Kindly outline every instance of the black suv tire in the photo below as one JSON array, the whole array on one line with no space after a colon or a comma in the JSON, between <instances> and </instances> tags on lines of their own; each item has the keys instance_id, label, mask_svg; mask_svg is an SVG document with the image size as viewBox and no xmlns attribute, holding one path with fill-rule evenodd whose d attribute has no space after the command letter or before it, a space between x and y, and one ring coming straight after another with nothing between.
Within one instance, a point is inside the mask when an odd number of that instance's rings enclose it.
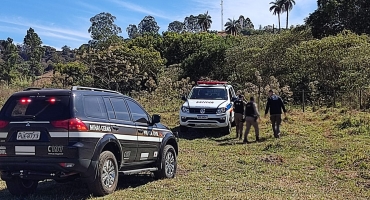
<instances>
[{"instance_id":1,"label":"black suv tire","mask_svg":"<svg viewBox=\"0 0 370 200\"><path fill-rule=\"evenodd\" d=\"M22 196L26 196L32 194L36 191L38 185L38 181L36 180L28 180L22 179L18 177L13 177L12 179L6 180L7 189L12 195L20 197Z\"/></svg>"},{"instance_id":2,"label":"black suv tire","mask_svg":"<svg viewBox=\"0 0 370 200\"><path fill-rule=\"evenodd\" d=\"M156 179L173 178L174 178L176 173L177 167L177 158L175 149L170 145L166 145L163 150L162 153L158 171L154 172L154 176Z\"/></svg>"},{"instance_id":3,"label":"black suv tire","mask_svg":"<svg viewBox=\"0 0 370 200\"><path fill-rule=\"evenodd\" d=\"M88 183L87 182L90 193L91 193L96 196L102 196L113 193L117 187L119 174L118 173L118 166L117 161L113 153L109 151L105 151L100 154L98 163L98 167L96 170L96 177L93 182Z\"/></svg>"}]
</instances>

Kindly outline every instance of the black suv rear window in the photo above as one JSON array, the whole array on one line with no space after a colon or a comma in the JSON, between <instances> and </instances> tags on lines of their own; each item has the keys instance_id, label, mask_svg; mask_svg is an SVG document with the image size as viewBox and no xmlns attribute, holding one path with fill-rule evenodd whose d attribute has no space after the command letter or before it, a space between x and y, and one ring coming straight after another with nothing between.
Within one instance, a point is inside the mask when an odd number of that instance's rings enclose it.
<instances>
[{"instance_id":1,"label":"black suv rear window","mask_svg":"<svg viewBox=\"0 0 370 200\"><path fill-rule=\"evenodd\" d=\"M5 113L5 117L9 120L26 120L45 121L49 121L66 119L70 118L69 100L69 96L48 96L36 97L32 96L28 97L26 96L24 97L12 97L8 100L10 104L6 104Z\"/></svg>"}]
</instances>

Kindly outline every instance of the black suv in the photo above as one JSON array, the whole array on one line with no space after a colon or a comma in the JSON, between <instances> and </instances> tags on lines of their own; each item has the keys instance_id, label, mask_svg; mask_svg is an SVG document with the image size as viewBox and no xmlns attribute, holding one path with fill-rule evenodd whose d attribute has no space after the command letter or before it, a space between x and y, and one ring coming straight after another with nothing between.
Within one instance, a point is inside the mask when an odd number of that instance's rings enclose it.
<instances>
[{"instance_id":1,"label":"black suv","mask_svg":"<svg viewBox=\"0 0 370 200\"><path fill-rule=\"evenodd\" d=\"M78 178L87 183L90 192L97 196L107 195L115 191L120 173L125 174L133 174L148 171L154 172L155 178L172 178L176 175L178 147L177 135L160 123L160 115L150 116L137 101L116 91L87 87L73 86L70 90L66 89L29 88L24 91L13 94L6 102L0 112L0 163L1 179L5 181L10 193L17 196L22 196L34 193L40 180L52 179L58 182L72 181Z\"/></svg>"}]
</instances>

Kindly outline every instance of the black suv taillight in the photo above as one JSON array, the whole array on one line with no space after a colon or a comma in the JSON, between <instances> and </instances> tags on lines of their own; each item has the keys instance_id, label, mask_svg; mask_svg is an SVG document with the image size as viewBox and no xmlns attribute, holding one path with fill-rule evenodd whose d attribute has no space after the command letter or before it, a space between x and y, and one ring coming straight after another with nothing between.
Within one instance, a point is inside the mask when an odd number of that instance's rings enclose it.
<instances>
[{"instance_id":1,"label":"black suv taillight","mask_svg":"<svg viewBox=\"0 0 370 200\"><path fill-rule=\"evenodd\" d=\"M0 120L0 128L5 128L9 123L9 121Z\"/></svg>"},{"instance_id":2,"label":"black suv taillight","mask_svg":"<svg viewBox=\"0 0 370 200\"><path fill-rule=\"evenodd\" d=\"M61 120L55 121L51 121L51 123L54 127L58 128L62 128L71 131L86 131L88 130L87 127L80 119L76 118L71 118L73 119Z\"/></svg>"}]
</instances>

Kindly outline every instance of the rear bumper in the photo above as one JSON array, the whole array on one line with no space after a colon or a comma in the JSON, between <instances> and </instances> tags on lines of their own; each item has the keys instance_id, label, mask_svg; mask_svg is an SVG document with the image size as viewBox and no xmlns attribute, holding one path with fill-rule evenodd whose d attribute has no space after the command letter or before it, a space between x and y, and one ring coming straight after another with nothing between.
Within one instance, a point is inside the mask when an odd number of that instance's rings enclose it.
<instances>
[{"instance_id":1,"label":"rear bumper","mask_svg":"<svg viewBox=\"0 0 370 200\"><path fill-rule=\"evenodd\" d=\"M0 163L1 179L5 180L14 176L19 176L26 179L37 179L41 180L46 179L63 179L73 175L86 173L91 163L91 160L85 159L76 159L60 158L56 159L50 158L46 159L42 159L26 157L2 157L0 159ZM75 165L68 167L62 166L60 163L72 163Z\"/></svg>"}]
</instances>

